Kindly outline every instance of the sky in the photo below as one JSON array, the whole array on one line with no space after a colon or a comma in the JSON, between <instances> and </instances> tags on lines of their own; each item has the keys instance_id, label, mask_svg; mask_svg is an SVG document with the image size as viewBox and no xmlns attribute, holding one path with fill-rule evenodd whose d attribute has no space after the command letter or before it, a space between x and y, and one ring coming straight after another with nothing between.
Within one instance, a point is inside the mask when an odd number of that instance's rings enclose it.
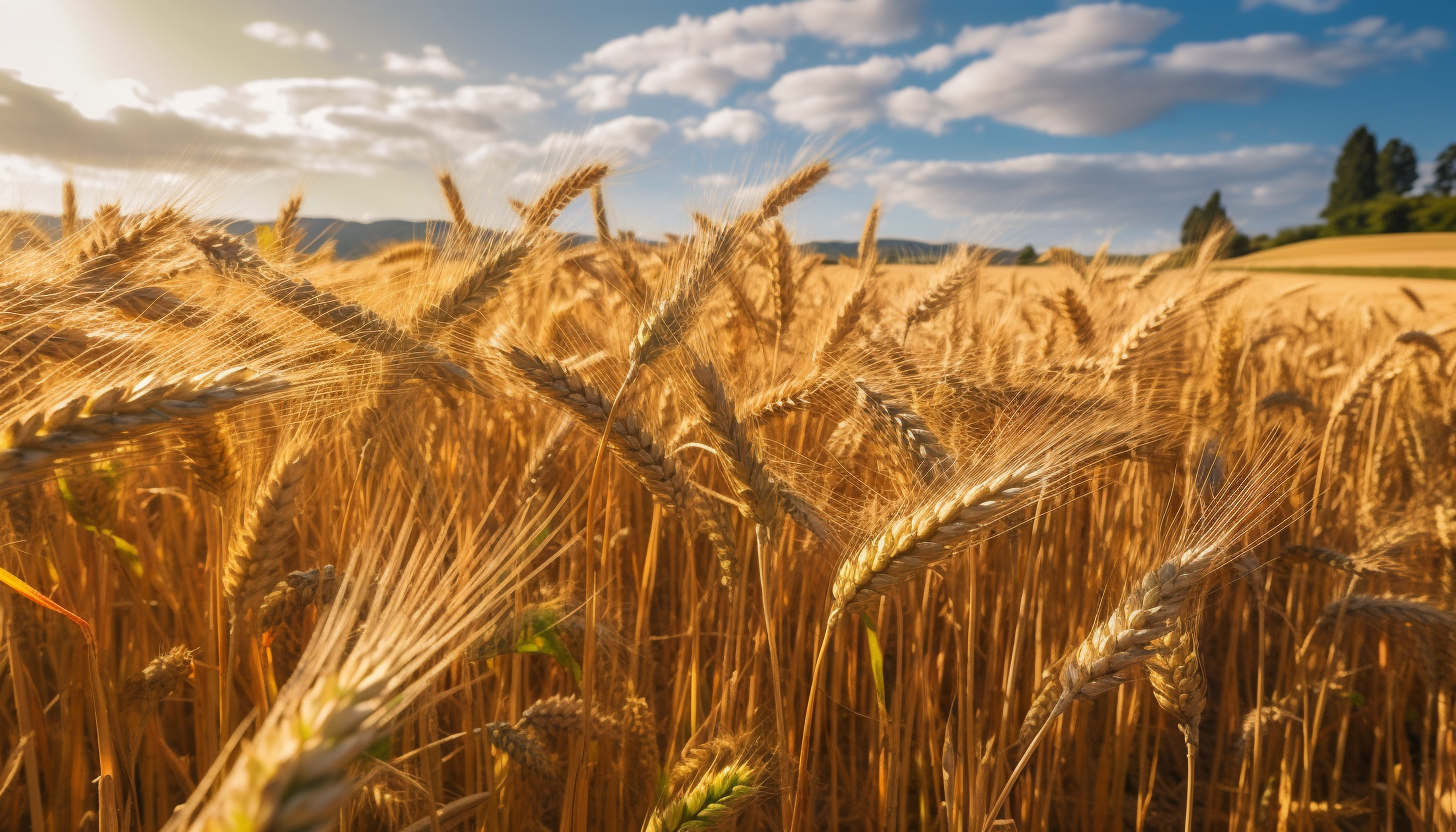
<instances>
[{"instance_id":1,"label":"sky","mask_svg":"<svg viewBox=\"0 0 1456 832\"><path fill-rule=\"evenodd\" d=\"M295 188L305 190L305 214L356 220L442 218L434 173L452 170L478 222L508 225L507 197L528 198L571 164L603 158L616 166L606 188L613 224L649 237L691 229L691 210L718 214L743 204L798 161L827 154L837 172L789 216L800 239L854 239L872 201L883 200L882 237L1092 248L1109 239L1115 251L1149 251L1174 245L1186 209L1219 187L1235 224L1252 234L1317 220L1340 143L1359 124L1414 145L1427 178L1433 158L1456 138L1456 4L1445 0L1224 0L1085 3L990 0L805 0L763 4L472 0L238 0L0 0L0 208L57 213L61 182L74 178L84 210L118 198L129 212L173 200L215 217L267 218ZM578 206L560 224L587 231L591 221Z\"/></svg>"}]
</instances>

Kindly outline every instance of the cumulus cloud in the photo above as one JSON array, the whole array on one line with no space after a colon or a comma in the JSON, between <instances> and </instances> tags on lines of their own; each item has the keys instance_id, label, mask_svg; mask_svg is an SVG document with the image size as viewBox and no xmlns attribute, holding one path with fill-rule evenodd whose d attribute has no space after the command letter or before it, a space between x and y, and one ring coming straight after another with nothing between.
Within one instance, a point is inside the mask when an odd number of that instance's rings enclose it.
<instances>
[{"instance_id":1,"label":"cumulus cloud","mask_svg":"<svg viewBox=\"0 0 1456 832\"><path fill-rule=\"evenodd\" d=\"M439 45L428 44L423 47L420 57L413 57L390 51L383 53L384 68L389 72L404 75L429 75L447 79L464 77L464 70L449 59Z\"/></svg>"},{"instance_id":2,"label":"cumulus cloud","mask_svg":"<svg viewBox=\"0 0 1456 832\"><path fill-rule=\"evenodd\" d=\"M761 138L766 129L766 119L760 114L750 110L730 108L722 108L707 115L701 122L690 120L682 125L682 134L690 141L716 140L729 139L740 145L749 144Z\"/></svg>"},{"instance_id":3,"label":"cumulus cloud","mask_svg":"<svg viewBox=\"0 0 1456 832\"><path fill-rule=\"evenodd\" d=\"M217 131L207 124L168 110L161 102L151 98L142 85L133 83L126 88L136 101L128 106L118 106L93 119L54 91L25 83L14 72L0 71L0 153L105 168L132 168L173 165L181 159L209 158L220 165L253 168L266 164L284 150L283 144L262 136Z\"/></svg>"},{"instance_id":4,"label":"cumulus cloud","mask_svg":"<svg viewBox=\"0 0 1456 832\"><path fill-rule=\"evenodd\" d=\"M769 89L769 97L775 102L774 116L782 122L796 124L812 131L844 127L859 128L879 120L884 116L884 95L903 70L899 59L881 55L873 57L858 65L824 66L786 73Z\"/></svg>"},{"instance_id":5,"label":"cumulus cloud","mask_svg":"<svg viewBox=\"0 0 1456 832\"><path fill-rule=\"evenodd\" d=\"M1337 84L1359 69L1387 61L1418 58L1447 44L1444 32L1427 26L1410 33L1377 17L1326 32L1328 40L1316 43L1294 34L1263 34L1216 42L1179 44L1167 53L1151 55L1142 47L1172 25L1178 17L1165 10L1113 3L1076 7L1018 23L964 28L952 44L935 46L909 59L910 66L927 71L948 67L958 57L978 56L934 90L911 86L891 93L884 104L892 121L939 134L949 122L982 116L1056 135L1106 135L1147 122L1180 103L1195 101L1255 102L1266 96L1274 82Z\"/></svg>"},{"instance_id":6,"label":"cumulus cloud","mask_svg":"<svg viewBox=\"0 0 1456 832\"><path fill-rule=\"evenodd\" d=\"M301 48L324 52L329 51L332 47L332 42L329 37L317 29L301 32L292 27L268 20L251 22L243 28L244 35L281 48Z\"/></svg>"},{"instance_id":7,"label":"cumulus cloud","mask_svg":"<svg viewBox=\"0 0 1456 832\"><path fill-rule=\"evenodd\" d=\"M104 168L146 169L185 166L234 170L292 170L300 167L366 173L381 165L435 159L442 153L463 154L476 151L482 144L506 139L512 125L550 105L538 92L514 85L462 86L443 94L426 87L385 85L365 78L291 78L258 80L231 87L212 86L158 97L136 82L128 82L106 110L85 112L53 91L25 83L13 73L0 73L0 151L4 153Z\"/></svg>"},{"instance_id":8,"label":"cumulus cloud","mask_svg":"<svg viewBox=\"0 0 1456 832\"><path fill-rule=\"evenodd\" d=\"M554 132L537 142L513 140L484 144L464 157L467 164L476 167L519 171L513 179L519 184L538 184L550 177L550 173L587 159L618 161L648 156L655 142L671 129L663 120L644 116L628 115L595 125L583 133Z\"/></svg>"},{"instance_id":9,"label":"cumulus cloud","mask_svg":"<svg viewBox=\"0 0 1456 832\"><path fill-rule=\"evenodd\" d=\"M1306 14L1318 14L1330 12L1345 4L1346 0L1241 0L1241 9L1248 10L1264 5L1276 5Z\"/></svg>"},{"instance_id":10,"label":"cumulus cloud","mask_svg":"<svg viewBox=\"0 0 1456 832\"><path fill-rule=\"evenodd\" d=\"M595 112L625 107L636 80L635 76L621 77L608 73L587 75L568 89L568 94L577 101L577 108L583 112Z\"/></svg>"},{"instance_id":11,"label":"cumulus cloud","mask_svg":"<svg viewBox=\"0 0 1456 832\"><path fill-rule=\"evenodd\" d=\"M887 203L912 206L938 219L1026 225L1046 229L1128 228L1168 230L1182 218L1190 204L1204 200L1214 188L1222 189L1226 204L1232 206L1235 221L1251 228L1270 228L1313 215L1324 196L1333 153L1327 148L1301 144L1282 144L1200 154L1040 154L990 161L857 159L849 165L850 174L878 190Z\"/></svg>"},{"instance_id":12,"label":"cumulus cloud","mask_svg":"<svg viewBox=\"0 0 1456 832\"><path fill-rule=\"evenodd\" d=\"M743 80L766 80L785 56L784 41L797 36L809 36L845 45L884 45L915 35L919 2L898 2L894 0L798 0L786 3L731 9L709 17L682 15L675 24L611 40L582 58L584 67L609 70L641 93L674 95L689 98L709 107L717 103ZM621 100L591 98L594 88L586 88L578 96L578 100Z\"/></svg>"}]
</instances>

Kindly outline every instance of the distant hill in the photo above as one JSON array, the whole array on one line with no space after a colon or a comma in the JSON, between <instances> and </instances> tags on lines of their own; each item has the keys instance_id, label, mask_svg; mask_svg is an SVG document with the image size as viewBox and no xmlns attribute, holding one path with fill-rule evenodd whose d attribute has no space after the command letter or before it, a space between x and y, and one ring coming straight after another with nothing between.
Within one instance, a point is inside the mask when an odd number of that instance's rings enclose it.
<instances>
[{"instance_id":1,"label":"distant hill","mask_svg":"<svg viewBox=\"0 0 1456 832\"><path fill-rule=\"evenodd\" d=\"M365 223L327 218L307 217L298 220L305 231L303 251L311 254L332 239L335 243L337 256L342 259L359 259L393 243L414 240L443 241L450 229L450 223L442 221L423 222L400 220L384 220ZM914 240L889 238L877 241L880 255L885 262L936 262L952 251L957 243L930 243ZM824 254L829 262L835 262L842 256L855 257L858 243L850 241L814 241L802 245L808 250ZM249 236L258 223L248 220L228 220L225 226L230 234ZM36 214L32 219L53 235L59 234L59 218ZM999 266L1014 263L1016 251L994 248L991 262ZM585 235L575 235L580 242L593 239Z\"/></svg>"}]
</instances>

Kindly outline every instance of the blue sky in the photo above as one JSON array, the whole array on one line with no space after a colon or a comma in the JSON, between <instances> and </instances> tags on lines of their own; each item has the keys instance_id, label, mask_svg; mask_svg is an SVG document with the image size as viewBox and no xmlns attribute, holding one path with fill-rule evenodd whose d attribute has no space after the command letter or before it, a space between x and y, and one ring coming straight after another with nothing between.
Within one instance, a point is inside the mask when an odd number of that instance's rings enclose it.
<instances>
[{"instance_id":1,"label":"blue sky","mask_svg":"<svg viewBox=\"0 0 1456 832\"><path fill-rule=\"evenodd\" d=\"M306 188L306 214L360 219L440 217L432 171L450 167L482 222L509 223L505 196L528 196L572 161L601 156L619 164L608 190L615 222L649 236L689 228L689 209L724 210L805 154L831 153L839 172L791 217L800 238L853 238L872 199L885 200L884 236L1091 247L1110 237L1117 251L1151 250L1173 244L1186 207L1219 187L1236 222L1251 233L1312 221L1320 209L1338 145L1360 123L1413 144L1425 165L1456 137L1454 3L1357 0L1206 0L1196 3L921 2L810 0L762 4L529 2L334 0L244 0L223 4L159 0L0 0L0 161L0 207L54 212L62 179L74 176L87 206L120 197L131 211L171 198L218 216L267 217L292 188ZM580 211L563 223L586 228Z\"/></svg>"}]
</instances>

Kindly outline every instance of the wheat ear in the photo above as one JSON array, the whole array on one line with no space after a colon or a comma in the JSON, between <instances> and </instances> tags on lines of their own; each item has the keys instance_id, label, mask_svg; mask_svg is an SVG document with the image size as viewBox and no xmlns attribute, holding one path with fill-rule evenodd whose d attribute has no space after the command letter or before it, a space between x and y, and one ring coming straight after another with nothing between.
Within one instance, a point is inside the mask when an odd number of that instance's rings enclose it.
<instances>
[{"instance_id":1,"label":"wheat ear","mask_svg":"<svg viewBox=\"0 0 1456 832\"><path fill-rule=\"evenodd\" d=\"M517 728L528 728L553 741L567 737L579 729L582 723L584 706L581 699L575 696L557 695L535 702L526 708L517 724ZM621 721L611 715L593 711L592 721L597 731L605 735L612 736L620 734L622 728Z\"/></svg>"},{"instance_id":2,"label":"wheat ear","mask_svg":"<svg viewBox=\"0 0 1456 832\"><path fill-rule=\"evenodd\" d=\"M523 230L505 244L495 248L465 277L447 289L415 318L411 328L423 338L432 339L443 327L471 316L499 293L533 246L539 234L550 225L571 200L601 181L609 170L608 165L595 163L578 168L555 182L531 205L522 207Z\"/></svg>"},{"instance_id":3,"label":"wheat ear","mask_svg":"<svg viewBox=\"0 0 1456 832\"><path fill-rule=\"evenodd\" d=\"M218 417L199 418L178 433L184 455L199 487L215 495L223 495L236 483L238 476L238 467L231 443Z\"/></svg>"},{"instance_id":4,"label":"wheat ear","mask_svg":"<svg viewBox=\"0 0 1456 832\"><path fill-rule=\"evenodd\" d=\"M1330 626L1341 615L1358 618L1380 627L1392 635L1417 636L1425 645L1427 653L1433 654L1438 660L1433 663L1446 676L1456 675L1456 613L1435 605L1429 599L1410 596L1357 594L1332 601L1324 607L1318 620L1318 626Z\"/></svg>"},{"instance_id":5,"label":"wheat ear","mask_svg":"<svg viewBox=\"0 0 1456 832\"><path fill-rule=\"evenodd\" d=\"M972 257L967 249L961 246L940 274L922 295L912 304L906 317L905 328L906 334L915 325L929 322L952 304L966 288L976 281L983 262L981 258Z\"/></svg>"},{"instance_id":6,"label":"wheat ear","mask_svg":"<svg viewBox=\"0 0 1456 832\"><path fill-rule=\"evenodd\" d=\"M1083 350L1088 349L1096 339L1096 328L1090 311L1075 288L1067 286L1059 296L1056 307L1068 321L1072 327L1076 341Z\"/></svg>"},{"instance_id":7,"label":"wheat ear","mask_svg":"<svg viewBox=\"0 0 1456 832\"><path fill-rule=\"evenodd\" d=\"M451 217L452 226L451 233L456 239L464 241L476 238L479 231L469 219L463 198L450 172L441 170L437 175L437 180Z\"/></svg>"},{"instance_id":8,"label":"wheat ear","mask_svg":"<svg viewBox=\"0 0 1456 832\"><path fill-rule=\"evenodd\" d=\"M1352 416L1369 398L1373 384L1391 359L1391 352L1388 348L1380 351L1370 357L1350 378L1333 401L1330 410L1330 420Z\"/></svg>"},{"instance_id":9,"label":"wheat ear","mask_svg":"<svg viewBox=\"0 0 1456 832\"><path fill-rule=\"evenodd\" d=\"M67 178L63 184L62 190L61 232L63 237L68 239L74 236L79 229L79 216L76 190L73 180Z\"/></svg>"},{"instance_id":10,"label":"wheat ear","mask_svg":"<svg viewBox=\"0 0 1456 832\"><path fill-rule=\"evenodd\" d=\"M123 702L134 705L153 704L171 695L184 678L192 673L194 651L178 646L157 656L141 671L126 679L122 686L121 697Z\"/></svg>"},{"instance_id":11,"label":"wheat ear","mask_svg":"<svg viewBox=\"0 0 1456 832\"><path fill-rule=\"evenodd\" d=\"M1185 796L1185 832L1192 832L1196 754L1199 746L1199 727L1206 702L1207 687L1194 633L1185 618L1180 617L1162 641L1162 649L1147 662L1148 675L1155 699L1163 710L1178 720L1180 730L1184 736L1188 769Z\"/></svg>"},{"instance_id":12,"label":"wheat ear","mask_svg":"<svg viewBox=\"0 0 1456 832\"><path fill-rule=\"evenodd\" d=\"M381 266L420 260L424 260L426 265L433 261L439 251L434 244L425 240L416 240L397 243L381 250L375 254L375 262Z\"/></svg>"},{"instance_id":13,"label":"wheat ear","mask_svg":"<svg viewBox=\"0 0 1456 832\"><path fill-rule=\"evenodd\" d=\"M644 828L649 832L677 832L681 830L712 828L724 823L749 805L761 791L758 773L745 762L725 766L700 778L653 813Z\"/></svg>"},{"instance_id":14,"label":"wheat ear","mask_svg":"<svg viewBox=\"0 0 1456 832\"><path fill-rule=\"evenodd\" d=\"M259 627L264 630L270 630L297 619L308 604L315 603L321 606L332 603L336 595L338 584L335 567L331 564L319 568L292 572L276 585L264 598L259 608Z\"/></svg>"},{"instance_id":15,"label":"wheat ear","mask_svg":"<svg viewBox=\"0 0 1456 832\"><path fill-rule=\"evenodd\" d=\"M591 199L595 233L599 242L605 243L610 241L612 237L608 220L606 205L602 186L599 182L591 186Z\"/></svg>"},{"instance_id":16,"label":"wheat ear","mask_svg":"<svg viewBox=\"0 0 1456 832\"><path fill-rule=\"evenodd\" d=\"M1185 619L1180 617L1161 642L1161 648L1147 663L1148 676L1156 700L1162 709L1176 719L1188 745L1196 750L1199 743L1199 727L1206 704L1207 687L1194 632Z\"/></svg>"},{"instance_id":17,"label":"wheat ear","mask_svg":"<svg viewBox=\"0 0 1456 832\"><path fill-rule=\"evenodd\" d=\"M629 346L628 382L635 377L642 369L678 345L695 324L710 293L724 278L743 239L761 224L778 216L787 205L811 189L829 173L828 162L817 162L801 169L772 189L756 211L745 213L731 223L710 226L695 243L686 270L674 283L668 295L643 318Z\"/></svg>"},{"instance_id":18,"label":"wheat ear","mask_svg":"<svg viewBox=\"0 0 1456 832\"><path fill-rule=\"evenodd\" d=\"M799 275L797 254L788 233L782 222L776 220L772 226L772 251L770 291L774 313L775 336L781 341L793 317L796 304Z\"/></svg>"},{"instance_id":19,"label":"wheat ear","mask_svg":"<svg viewBox=\"0 0 1456 832\"><path fill-rule=\"evenodd\" d=\"M557 762L554 756L530 733L522 728L507 722L494 722L486 725L486 731L492 745L504 752L515 762L520 765L536 779L553 784L560 779Z\"/></svg>"},{"instance_id":20,"label":"wheat ear","mask_svg":"<svg viewBox=\"0 0 1456 832\"><path fill-rule=\"evenodd\" d=\"M817 373L810 373L807 377L793 379L765 390L745 400L741 407L744 420L756 423L779 417L803 409L811 404L814 396L830 385L831 381Z\"/></svg>"},{"instance_id":21,"label":"wheat ear","mask_svg":"<svg viewBox=\"0 0 1456 832\"><path fill-rule=\"evenodd\" d=\"M744 426L738 419L732 402L712 363L698 363L692 370L699 396L699 402L705 414L704 423L714 437L719 451L718 458L740 503L740 511L766 529L773 529L777 524L783 508L773 479L764 466Z\"/></svg>"},{"instance_id":22,"label":"wheat ear","mask_svg":"<svg viewBox=\"0 0 1456 832\"><path fill-rule=\"evenodd\" d=\"M1182 298L1181 294L1172 296L1149 312L1122 335L1113 349L1111 355L1106 364L1105 375L1110 379L1120 374L1132 365L1140 355L1147 351L1149 343L1174 320L1175 313L1179 310Z\"/></svg>"},{"instance_id":23,"label":"wheat ear","mask_svg":"<svg viewBox=\"0 0 1456 832\"><path fill-rule=\"evenodd\" d=\"M671 458L664 455L649 431L631 414L617 420L608 432L607 418L613 409L612 399L592 384L587 383L577 371L565 369L558 360L536 356L519 347L513 347L505 356L536 392L574 417L592 433L607 433L609 445L644 485L670 509L680 510L687 504L687 482ZM647 467L639 467L638 462L644 463Z\"/></svg>"},{"instance_id":24,"label":"wheat ear","mask_svg":"<svg viewBox=\"0 0 1456 832\"><path fill-rule=\"evenodd\" d=\"M953 472L955 462L922 418L908 404L891 398L871 388L859 379L855 384L859 392L862 408L869 414L871 423L878 431L896 444L912 458L916 475L927 484L948 478Z\"/></svg>"},{"instance_id":25,"label":"wheat ear","mask_svg":"<svg viewBox=\"0 0 1456 832\"><path fill-rule=\"evenodd\" d=\"M297 501L306 469L307 457L300 447L285 447L277 453L267 477L259 488L247 515L230 545L223 578L224 594L232 616L236 618L257 607L277 578L287 539L298 511Z\"/></svg>"},{"instance_id":26,"label":"wheat ear","mask_svg":"<svg viewBox=\"0 0 1456 832\"><path fill-rule=\"evenodd\" d=\"M834 606L831 619L862 610L892 586L913 579L937 561L947 556L950 547L1009 512L1038 485L1046 481L1052 472L1037 465L1020 465L984 480L959 487L948 495L893 520L839 567L833 586Z\"/></svg>"},{"instance_id":27,"label":"wheat ear","mask_svg":"<svg viewBox=\"0 0 1456 832\"><path fill-rule=\"evenodd\" d=\"M280 208L273 229L278 249L278 255L286 259L294 256L303 239L304 231L298 224L303 198L302 192L294 192Z\"/></svg>"},{"instance_id":28,"label":"wheat ear","mask_svg":"<svg viewBox=\"0 0 1456 832\"><path fill-rule=\"evenodd\" d=\"M416 365L428 377L470 393L485 395L487 391L467 370L451 361L436 347L419 339L360 304L346 302L329 292L317 289L307 280L290 278L275 269L255 253L248 250L238 237L218 233L193 235L191 241L203 254L207 262L221 274L239 279L323 329L350 343L407 364Z\"/></svg>"},{"instance_id":29,"label":"wheat ear","mask_svg":"<svg viewBox=\"0 0 1456 832\"><path fill-rule=\"evenodd\" d=\"M97 450L140 435L149 427L191 417L210 415L288 387L285 380L258 376L246 368L233 368L184 378L167 380L149 377L131 384L112 387L93 394L82 394L54 407L20 416L0 430L0 482L50 466L57 458Z\"/></svg>"},{"instance_id":30,"label":"wheat ear","mask_svg":"<svg viewBox=\"0 0 1456 832\"><path fill-rule=\"evenodd\" d=\"M1149 572L1124 597L1109 617L1097 625L1072 654L1062 672L1063 690L1052 716L1065 711L1075 699L1091 699L1130 679L1124 671L1153 657L1157 652L1155 642L1171 632L1176 618L1198 584L1231 559L1230 551L1221 544L1185 548Z\"/></svg>"},{"instance_id":31,"label":"wheat ear","mask_svg":"<svg viewBox=\"0 0 1456 832\"><path fill-rule=\"evenodd\" d=\"M1140 289L1144 288L1160 275L1176 252L1161 252L1145 259L1131 280L1131 288Z\"/></svg>"}]
</instances>

